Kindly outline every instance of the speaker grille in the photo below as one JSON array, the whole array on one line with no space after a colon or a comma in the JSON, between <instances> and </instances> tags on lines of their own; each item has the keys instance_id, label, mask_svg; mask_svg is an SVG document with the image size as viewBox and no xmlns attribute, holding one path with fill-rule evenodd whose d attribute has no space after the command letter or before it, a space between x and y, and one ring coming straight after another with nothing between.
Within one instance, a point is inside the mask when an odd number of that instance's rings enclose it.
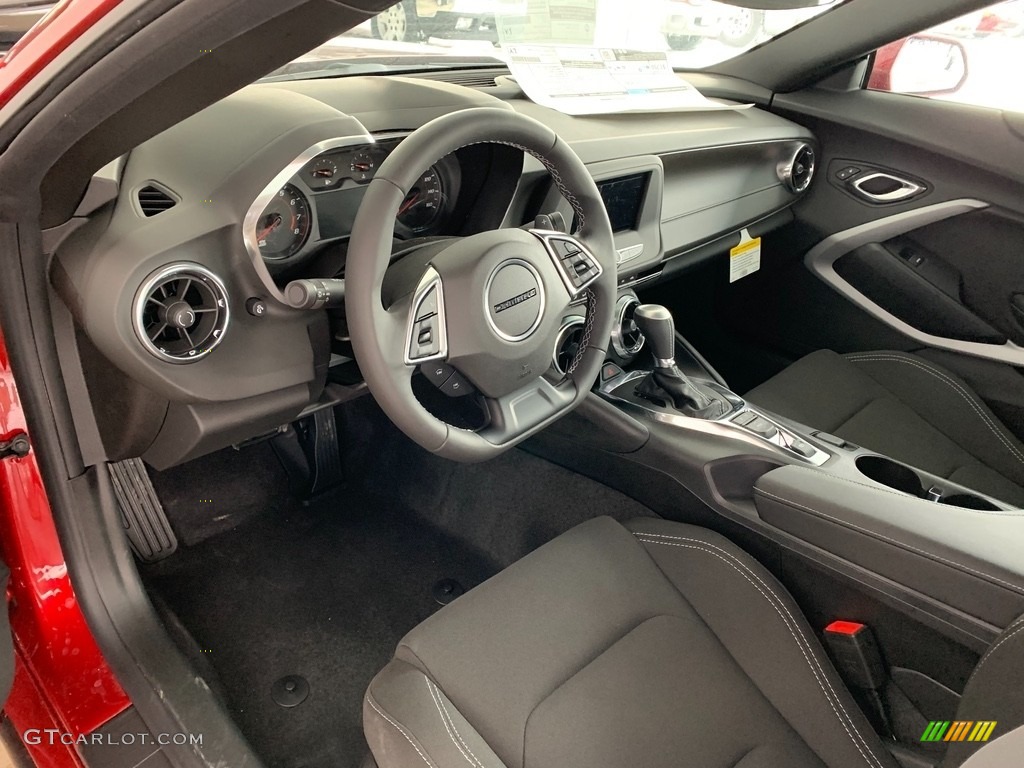
<instances>
[{"instance_id":1,"label":"speaker grille","mask_svg":"<svg viewBox=\"0 0 1024 768\"><path fill-rule=\"evenodd\" d=\"M206 356L221 342L229 322L229 308L226 291L223 284L213 273L197 264L181 263L167 266L150 275L137 292L134 310L134 327L138 337L148 352L165 361L175 363L187 363L196 361Z\"/></svg>"}]
</instances>

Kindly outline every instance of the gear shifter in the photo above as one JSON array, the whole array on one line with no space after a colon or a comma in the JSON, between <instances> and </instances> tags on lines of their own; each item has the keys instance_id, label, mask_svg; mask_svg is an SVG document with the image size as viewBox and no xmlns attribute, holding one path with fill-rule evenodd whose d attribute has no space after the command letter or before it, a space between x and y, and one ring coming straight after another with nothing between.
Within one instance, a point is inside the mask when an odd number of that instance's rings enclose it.
<instances>
[{"instance_id":1,"label":"gear shifter","mask_svg":"<svg viewBox=\"0 0 1024 768\"><path fill-rule=\"evenodd\" d=\"M715 419L725 414L731 407L722 397L712 390L694 383L675 365L675 337L674 322L670 312L661 305L645 304L636 308L633 319L648 341L649 348L653 354L655 367L636 389L637 395L654 402L673 407L687 416L706 419Z\"/></svg>"}]
</instances>

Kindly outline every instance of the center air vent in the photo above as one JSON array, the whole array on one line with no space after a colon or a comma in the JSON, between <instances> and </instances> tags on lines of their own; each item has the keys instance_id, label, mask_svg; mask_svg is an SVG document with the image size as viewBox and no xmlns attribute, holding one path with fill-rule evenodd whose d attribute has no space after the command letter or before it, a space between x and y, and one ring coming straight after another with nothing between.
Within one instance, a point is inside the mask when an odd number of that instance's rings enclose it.
<instances>
[{"instance_id":1,"label":"center air vent","mask_svg":"<svg viewBox=\"0 0 1024 768\"><path fill-rule=\"evenodd\" d=\"M800 145L793 154L790 160L780 163L778 171L779 178L790 191L797 194L804 192L808 189L813 178L816 166L816 158L813 148L806 143Z\"/></svg>"},{"instance_id":2,"label":"center air vent","mask_svg":"<svg viewBox=\"0 0 1024 768\"><path fill-rule=\"evenodd\" d=\"M178 201L169 192L154 185L150 184L139 189L137 194L140 211L147 217L151 217L163 212L175 206Z\"/></svg>"},{"instance_id":3,"label":"center air vent","mask_svg":"<svg viewBox=\"0 0 1024 768\"><path fill-rule=\"evenodd\" d=\"M634 295L626 294L619 298L616 304L616 322L613 328L611 340L613 351L621 358L628 360L637 354L644 346L645 338L634 321L634 311L640 306L640 302Z\"/></svg>"},{"instance_id":4,"label":"center air vent","mask_svg":"<svg viewBox=\"0 0 1024 768\"><path fill-rule=\"evenodd\" d=\"M222 340L229 321L229 309L226 291L221 281L206 268L190 263L179 263L164 267L147 278L136 295L133 321L136 334L148 352L165 361L175 363L186 363L198 360L211 352Z\"/></svg>"},{"instance_id":5,"label":"center air vent","mask_svg":"<svg viewBox=\"0 0 1024 768\"><path fill-rule=\"evenodd\" d=\"M575 317L564 324L558 334L554 349L553 364L558 373L564 376L570 369L574 360L578 354L584 337L585 324L583 317Z\"/></svg>"}]
</instances>

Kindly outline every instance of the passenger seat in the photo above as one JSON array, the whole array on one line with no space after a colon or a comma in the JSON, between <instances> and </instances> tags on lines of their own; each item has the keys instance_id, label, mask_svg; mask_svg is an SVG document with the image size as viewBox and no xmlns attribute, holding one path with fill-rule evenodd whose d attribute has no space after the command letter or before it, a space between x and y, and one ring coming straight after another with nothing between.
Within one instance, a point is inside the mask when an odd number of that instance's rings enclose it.
<instances>
[{"instance_id":1,"label":"passenger seat","mask_svg":"<svg viewBox=\"0 0 1024 768\"><path fill-rule=\"evenodd\" d=\"M850 442L1015 505L1024 507L1024 444L1013 435L960 377L937 365L914 354L890 351L868 352L841 355L825 349L806 356L745 396L750 402L815 429L835 434Z\"/></svg>"}]
</instances>

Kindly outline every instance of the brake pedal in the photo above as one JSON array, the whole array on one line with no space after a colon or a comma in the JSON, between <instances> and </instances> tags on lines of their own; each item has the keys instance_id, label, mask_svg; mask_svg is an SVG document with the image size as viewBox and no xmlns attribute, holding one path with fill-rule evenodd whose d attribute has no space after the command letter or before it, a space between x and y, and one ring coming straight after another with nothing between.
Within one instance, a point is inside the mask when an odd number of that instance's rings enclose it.
<instances>
[{"instance_id":1,"label":"brake pedal","mask_svg":"<svg viewBox=\"0 0 1024 768\"><path fill-rule=\"evenodd\" d=\"M161 503L156 493L144 464L140 458L132 458L108 464L115 493L130 546L137 557L144 562L153 562L166 558L177 550L178 542Z\"/></svg>"},{"instance_id":2,"label":"brake pedal","mask_svg":"<svg viewBox=\"0 0 1024 768\"><path fill-rule=\"evenodd\" d=\"M342 483L344 479L339 441L333 408L322 408L302 418L284 432L272 439L272 444L291 480L292 493L307 502L311 501Z\"/></svg>"}]
</instances>

